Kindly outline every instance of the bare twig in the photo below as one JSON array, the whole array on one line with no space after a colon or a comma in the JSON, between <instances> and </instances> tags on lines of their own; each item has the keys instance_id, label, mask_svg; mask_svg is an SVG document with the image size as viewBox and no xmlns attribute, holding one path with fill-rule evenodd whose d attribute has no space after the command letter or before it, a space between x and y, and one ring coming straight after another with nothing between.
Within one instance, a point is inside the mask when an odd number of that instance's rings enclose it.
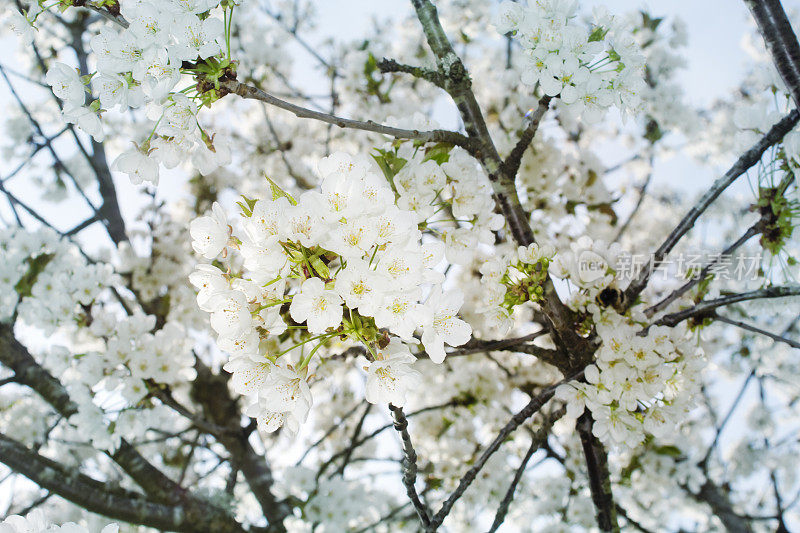
<instances>
[{"instance_id":1,"label":"bare twig","mask_svg":"<svg viewBox=\"0 0 800 533\"><path fill-rule=\"evenodd\" d=\"M699 303L692 307L679 312L666 315L654 323L656 325L666 325L671 327L689 318L705 315L719 307L725 306L744 301L759 299L777 298L800 295L800 286L775 286L747 292L729 295L711 300L706 300Z\"/></svg>"},{"instance_id":2,"label":"bare twig","mask_svg":"<svg viewBox=\"0 0 800 533\"><path fill-rule=\"evenodd\" d=\"M544 115L549 108L551 100L550 96L545 95L540 99L537 107L531 116L517 143L503 163L503 170L506 175L515 176L521 164L522 157L532 141L538 129Z\"/></svg>"},{"instance_id":3,"label":"bare twig","mask_svg":"<svg viewBox=\"0 0 800 533\"><path fill-rule=\"evenodd\" d=\"M548 437L551 429L554 422L564 414L566 410L562 409L553 415L546 418L541 427L534 431L531 438L531 443L527 451L515 473L514 477L504 497L499 506L492 524L488 533L494 533L504 521L518 485L521 480L528 463L535 452L540 449Z\"/></svg>"},{"instance_id":4,"label":"bare twig","mask_svg":"<svg viewBox=\"0 0 800 533\"><path fill-rule=\"evenodd\" d=\"M531 397L530 401L520 411L516 413L502 429L495 438L485 449L473 465L461 478L457 487L434 516L431 522L431 529L435 530L440 526L451 510L453 505L473 482L488 460L499 448L509 435L544 406L553 396L558 385L573 379L577 379L583 372L571 377L547 388L537 395Z\"/></svg>"},{"instance_id":5,"label":"bare twig","mask_svg":"<svg viewBox=\"0 0 800 533\"><path fill-rule=\"evenodd\" d=\"M652 180L654 174L653 169L654 157L652 151L649 160L650 171L642 184L637 189L638 193L637 202L625 221L620 227L614 238L611 242L612 244L619 241L621 237L625 234L632 221L639 211L645 199L647 189Z\"/></svg>"},{"instance_id":6,"label":"bare twig","mask_svg":"<svg viewBox=\"0 0 800 533\"><path fill-rule=\"evenodd\" d=\"M378 133L401 139L409 139L427 142L446 142L463 147L469 147L471 143L467 137L457 132L445 130L420 131L397 128L376 123L372 121L358 121L308 109L280 99L258 88L235 81L226 81L220 85L230 92L246 99L255 99L291 112L300 118L313 119L343 128L349 128Z\"/></svg>"},{"instance_id":7,"label":"bare twig","mask_svg":"<svg viewBox=\"0 0 800 533\"><path fill-rule=\"evenodd\" d=\"M417 456L412 443L408 429L408 421L403 412L402 408L389 404L389 409L391 410L394 421L394 427L401 437L403 450L403 455L402 466L403 474L402 479L406 489L407 494L415 509L423 525L426 530L430 525L430 513L428 508L420 499L415 486L417 471Z\"/></svg>"},{"instance_id":8,"label":"bare twig","mask_svg":"<svg viewBox=\"0 0 800 533\"><path fill-rule=\"evenodd\" d=\"M358 438L361 433L364 423L371 409L373 404L366 402L366 406L353 431L351 439L351 443L354 443ZM344 473L344 470L350 461L354 448L352 445L347 448L342 460L342 462L336 472L341 475Z\"/></svg>"},{"instance_id":9,"label":"bare twig","mask_svg":"<svg viewBox=\"0 0 800 533\"><path fill-rule=\"evenodd\" d=\"M724 257L728 256L754 236L760 233L759 224L755 224L748 229L742 236L720 253L720 255L711 261L701 269L699 273L695 275L683 285L655 304L645 310L645 314L650 317L667 308L673 302L693 287L707 278L712 268L720 262Z\"/></svg>"},{"instance_id":10,"label":"bare twig","mask_svg":"<svg viewBox=\"0 0 800 533\"><path fill-rule=\"evenodd\" d=\"M422 67L413 66L399 63L393 59L384 58L376 64L381 73L406 73L417 78L423 79L441 88L444 88L444 78L440 72Z\"/></svg>"},{"instance_id":11,"label":"bare twig","mask_svg":"<svg viewBox=\"0 0 800 533\"><path fill-rule=\"evenodd\" d=\"M777 342L784 343L794 348L800 349L800 342L787 338L781 335L775 334L757 327L751 325L744 322L729 318L715 313L712 318L716 321L723 322L751 332L766 336Z\"/></svg>"}]
</instances>

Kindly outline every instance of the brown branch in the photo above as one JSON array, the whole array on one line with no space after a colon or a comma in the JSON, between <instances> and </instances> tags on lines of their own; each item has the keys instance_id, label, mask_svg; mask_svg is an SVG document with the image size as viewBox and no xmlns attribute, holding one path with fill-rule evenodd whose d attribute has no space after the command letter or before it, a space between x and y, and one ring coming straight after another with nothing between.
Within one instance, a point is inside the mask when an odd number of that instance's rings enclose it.
<instances>
[{"instance_id":1,"label":"brown branch","mask_svg":"<svg viewBox=\"0 0 800 533\"><path fill-rule=\"evenodd\" d=\"M679 312L666 315L654 323L654 325L666 325L671 327L689 318L707 315L716 308L729 305L740 302L759 299L777 298L800 295L800 286L775 286L767 288L724 296L716 299L702 301L694 306Z\"/></svg>"},{"instance_id":2,"label":"brown branch","mask_svg":"<svg viewBox=\"0 0 800 533\"><path fill-rule=\"evenodd\" d=\"M756 22L777 70L788 89L797 107L800 108L800 46L791 25L779 0L745 0Z\"/></svg>"},{"instance_id":3,"label":"brown branch","mask_svg":"<svg viewBox=\"0 0 800 533\"><path fill-rule=\"evenodd\" d=\"M248 439L250 432L245 428L240 428L241 413L236 399L231 397L227 382L230 377L225 374L215 374L197 357L195 367L198 376L192 383L191 396L203 409L203 418L219 426L227 426L230 430L214 435L231 455L232 461L243 475L253 495L259 503L272 531L284 532L283 519L293 511L287 502L278 500L272 492L273 476L269 463L265 457L256 453Z\"/></svg>"},{"instance_id":4,"label":"brown branch","mask_svg":"<svg viewBox=\"0 0 800 533\"><path fill-rule=\"evenodd\" d=\"M569 380L565 380L544 389L539 395L532 396L529 402L507 422L492 442L486 447L470 469L462 476L457 487L444 503L440 509L431 520L430 529L435 530L440 526L451 510L453 505L463 494L476 478L490 457L495 453L510 434L537 412L552 398L558 385ZM568 379L575 379L579 376L573 376Z\"/></svg>"},{"instance_id":5,"label":"brown branch","mask_svg":"<svg viewBox=\"0 0 800 533\"><path fill-rule=\"evenodd\" d=\"M603 445L592 432L593 420L590 412L586 409L582 416L578 419L576 427L579 434L586 462L592 499L596 509L598 526L601 531L619 533L619 527L617 519L617 510L613 499L607 455Z\"/></svg>"},{"instance_id":6,"label":"brown branch","mask_svg":"<svg viewBox=\"0 0 800 533\"><path fill-rule=\"evenodd\" d=\"M389 423L380 427L368 434L351 443L348 447L335 453L326 461L320 466L316 475L317 478L321 477L330 466L339 458L364 444L368 441L374 438L383 432L393 427L393 423ZM467 404L459 399L454 399L444 403L425 407L404 415L408 418L421 414L435 410ZM353 449L348 451L351 447Z\"/></svg>"},{"instance_id":7,"label":"brown branch","mask_svg":"<svg viewBox=\"0 0 800 533\"><path fill-rule=\"evenodd\" d=\"M701 269L699 273L680 287L676 289L666 297L645 310L646 316L651 317L657 313L665 309L673 302L690 289L707 278L712 268L721 261L723 257L727 256L740 247L752 237L760 233L759 224L757 223L749 228L739 239L722 251L719 257L711 261Z\"/></svg>"},{"instance_id":8,"label":"brown branch","mask_svg":"<svg viewBox=\"0 0 800 533\"><path fill-rule=\"evenodd\" d=\"M345 470L351 459L352 453L355 449L352 445L358 438L361 433L365 420L372 408L372 403L366 403L366 406L361 416L357 422L350 440L351 440L351 446L348 446L347 451L344 455L342 462L334 475L338 474L343 475Z\"/></svg>"},{"instance_id":9,"label":"brown branch","mask_svg":"<svg viewBox=\"0 0 800 533\"><path fill-rule=\"evenodd\" d=\"M697 494L687 490L695 500L707 504L723 524L726 530L731 533L753 533L753 530L748 521L736 513L730 500L725 491L713 483L708 479Z\"/></svg>"},{"instance_id":10,"label":"brown branch","mask_svg":"<svg viewBox=\"0 0 800 533\"><path fill-rule=\"evenodd\" d=\"M508 176L515 176L521 164L522 157L532 141L538 129L544 115L549 108L551 100L550 96L545 95L540 99L537 107L530 119L527 126L523 131L517 143L503 163L502 168L504 173Z\"/></svg>"},{"instance_id":11,"label":"brown branch","mask_svg":"<svg viewBox=\"0 0 800 533\"><path fill-rule=\"evenodd\" d=\"M424 131L403 129L379 124L372 121L360 121L336 116L302 107L280 99L258 88L233 80L221 83L221 87L245 99L254 99L291 112L300 118L312 119L337 126L341 128L349 128L378 133L400 139L408 139L426 142L446 142L466 148L471 146L470 140L465 136L457 132L445 130L438 130Z\"/></svg>"},{"instance_id":12,"label":"brown branch","mask_svg":"<svg viewBox=\"0 0 800 533\"><path fill-rule=\"evenodd\" d=\"M421 67L413 66L399 63L393 59L383 58L376 64L381 73L406 73L411 75L416 78L423 79L441 88L444 88L444 78L440 72Z\"/></svg>"},{"instance_id":13,"label":"brown branch","mask_svg":"<svg viewBox=\"0 0 800 533\"><path fill-rule=\"evenodd\" d=\"M539 450L547 440L554 422L565 414L566 410L562 408L551 416L546 417L541 427L533 432L531 438L531 443L517 470L507 491L497 510L493 523L488 533L494 533L504 521L511 503L512 502L518 485L521 480L528 463L535 452Z\"/></svg>"},{"instance_id":14,"label":"brown branch","mask_svg":"<svg viewBox=\"0 0 800 533\"><path fill-rule=\"evenodd\" d=\"M79 411L77 405L71 400L67 391L59 381L37 363L25 347L15 339L10 326L0 324L0 361L14 372L18 383L34 390L64 418L68 418ZM186 491L178 485L145 459L137 450L123 438L118 449L109 455L138 485L155 498L171 502Z\"/></svg>"},{"instance_id":15,"label":"brown branch","mask_svg":"<svg viewBox=\"0 0 800 533\"><path fill-rule=\"evenodd\" d=\"M389 404L389 408L392 413L395 430L400 434L402 443L403 453L402 466L403 474L402 479L409 499L412 503L424 528L429 528L430 524L430 512L428 508L420 499L415 486L417 474L417 456L412 443L408 429L408 421L403 412L402 408Z\"/></svg>"},{"instance_id":16,"label":"brown branch","mask_svg":"<svg viewBox=\"0 0 800 533\"><path fill-rule=\"evenodd\" d=\"M182 505L167 505L146 499L143 495L108 485L60 464L33 451L16 441L0 433L0 460L14 471L23 475L41 487L89 511L109 517L164 530L184 532L211 531L237 533L245 531L238 523L218 508L193 502Z\"/></svg>"}]
</instances>

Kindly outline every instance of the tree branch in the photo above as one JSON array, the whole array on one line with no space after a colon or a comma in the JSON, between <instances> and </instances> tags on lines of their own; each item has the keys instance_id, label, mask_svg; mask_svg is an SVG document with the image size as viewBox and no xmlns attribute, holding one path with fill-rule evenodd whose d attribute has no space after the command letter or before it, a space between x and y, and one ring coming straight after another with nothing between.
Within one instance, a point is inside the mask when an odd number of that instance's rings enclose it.
<instances>
[{"instance_id":1,"label":"tree branch","mask_svg":"<svg viewBox=\"0 0 800 533\"><path fill-rule=\"evenodd\" d=\"M456 132L445 130L435 130L429 131L409 130L378 124L372 121L358 121L308 109L280 99L258 88L234 80L221 83L221 87L245 99L255 99L291 112L300 118L312 119L335 125L341 128L349 128L378 133L401 139L409 139L427 142L448 142L455 145L467 148L471 145L470 140L465 136Z\"/></svg>"},{"instance_id":2,"label":"tree branch","mask_svg":"<svg viewBox=\"0 0 800 533\"><path fill-rule=\"evenodd\" d=\"M645 310L646 316L651 317L662 310L666 309L669 305L690 289L702 281L706 279L712 268L725 256L727 256L740 247L752 237L760 233L759 224L757 223L749 228L739 239L722 251L719 257L711 261L705 266L701 270L698 274L674 291L660 301Z\"/></svg>"},{"instance_id":3,"label":"tree branch","mask_svg":"<svg viewBox=\"0 0 800 533\"><path fill-rule=\"evenodd\" d=\"M569 380L565 380L543 390L540 394L531 397L530 401L520 411L515 414L486 448L470 469L462 476L457 487L454 491L442 505L431 521L430 529L435 530L440 526L451 510L455 502L460 498L475 479L488 460L499 448L509 435L544 406L553 396L557 386ZM569 379L575 379L575 375Z\"/></svg>"},{"instance_id":4,"label":"tree branch","mask_svg":"<svg viewBox=\"0 0 800 533\"><path fill-rule=\"evenodd\" d=\"M376 64L381 73L406 73L411 75L416 78L423 79L441 88L444 88L444 78L440 72L421 67L413 66L399 63L393 59L383 58Z\"/></svg>"},{"instance_id":5,"label":"tree branch","mask_svg":"<svg viewBox=\"0 0 800 533\"><path fill-rule=\"evenodd\" d=\"M507 491L497 510L493 523L488 533L494 533L504 521L518 485L521 480L528 463L535 452L540 449L547 440L551 429L554 422L566 412L563 408L551 416L545 418L541 427L534 431L531 438L531 443L517 470Z\"/></svg>"},{"instance_id":6,"label":"tree branch","mask_svg":"<svg viewBox=\"0 0 800 533\"><path fill-rule=\"evenodd\" d=\"M391 410L394 421L394 428L400 434L402 442L403 452L402 468L403 472L402 480L406 488L406 492L416 511L424 528L428 529L430 525L430 513L428 508L420 499L415 486L417 471L417 456L412 443L408 429L408 421L403 412L402 408L389 404L389 409Z\"/></svg>"},{"instance_id":7,"label":"tree branch","mask_svg":"<svg viewBox=\"0 0 800 533\"><path fill-rule=\"evenodd\" d=\"M781 335L772 333L744 322L733 319L715 313L711 318L716 321L723 322L740 328L748 331L766 336L777 342L782 342L794 348L800 349L800 342L789 339Z\"/></svg>"},{"instance_id":8,"label":"tree branch","mask_svg":"<svg viewBox=\"0 0 800 533\"><path fill-rule=\"evenodd\" d=\"M766 288L747 292L729 295L711 300L705 300L692 307L682 311L666 315L654 323L654 325L666 325L671 327L689 318L705 315L719 307L730 305L735 303L757 299L777 298L800 295L800 286L774 286Z\"/></svg>"},{"instance_id":9,"label":"tree branch","mask_svg":"<svg viewBox=\"0 0 800 533\"><path fill-rule=\"evenodd\" d=\"M800 46L791 25L779 0L744 0L750 10L764 39L767 48L771 55L776 68L790 93L797 107L800 108Z\"/></svg>"},{"instance_id":10,"label":"tree branch","mask_svg":"<svg viewBox=\"0 0 800 533\"><path fill-rule=\"evenodd\" d=\"M598 526L601 531L619 533L619 529L616 506L613 499L608 463L607 454L602 444L592 432L593 420L590 412L586 409L582 416L578 419L576 427L579 434L586 462L592 498L596 509Z\"/></svg>"},{"instance_id":11,"label":"tree branch","mask_svg":"<svg viewBox=\"0 0 800 533\"><path fill-rule=\"evenodd\" d=\"M708 504L712 511L722 522L726 530L731 533L753 533L753 530L748 521L740 516L735 512L727 494L708 479L698 493L689 492L695 500Z\"/></svg>"},{"instance_id":12,"label":"tree branch","mask_svg":"<svg viewBox=\"0 0 800 533\"><path fill-rule=\"evenodd\" d=\"M215 374L197 357L195 367L198 377L192 382L191 397L202 406L205 419L219 426L228 426L230 430L214 435L231 455L233 461L242 473L253 495L259 503L272 531L284 532L283 519L293 512L287 502L278 500L272 492L273 476L267 458L256 453L248 439L249 433L246 429L240 427L241 414L236 400L231 397L227 382L229 378L224 374Z\"/></svg>"},{"instance_id":13,"label":"tree branch","mask_svg":"<svg viewBox=\"0 0 800 533\"><path fill-rule=\"evenodd\" d=\"M0 362L14 371L17 382L34 390L64 418L68 418L79 411L77 405L71 400L67 391L60 382L36 362L26 348L15 339L10 326L4 324L0 326ZM132 446L123 438L117 451L107 453L133 480L149 494L165 501L174 501L186 491L150 463Z\"/></svg>"},{"instance_id":14,"label":"tree branch","mask_svg":"<svg viewBox=\"0 0 800 533\"><path fill-rule=\"evenodd\" d=\"M33 451L16 441L0 433L0 460L10 468L26 477L41 487L58 495L90 511L109 517L164 530L192 533L199 530L238 533L245 531L237 522L214 506L192 504L172 506L151 501L136 493L109 486L74 470L68 470L64 466Z\"/></svg>"},{"instance_id":15,"label":"tree branch","mask_svg":"<svg viewBox=\"0 0 800 533\"><path fill-rule=\"evenodd\" d=\"M540 99L537 107L530 119L527 126L523 131L517 143L503 163L503 172L508 176L515 176L521 164L522 157L532 141L538 129L544 115L549 108L551 100L550 96L545 95Z\"/></svg>"}]
</instances>

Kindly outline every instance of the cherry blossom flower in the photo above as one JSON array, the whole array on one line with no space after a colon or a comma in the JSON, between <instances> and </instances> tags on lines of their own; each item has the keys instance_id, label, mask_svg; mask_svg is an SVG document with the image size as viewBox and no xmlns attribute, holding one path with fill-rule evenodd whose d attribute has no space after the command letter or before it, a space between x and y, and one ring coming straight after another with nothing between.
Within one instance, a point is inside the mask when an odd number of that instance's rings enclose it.
<instances>
[{"instance_id":1,"label":"cherry blossom flower","mask_svg":"<svg viewBox=\"0 0 800 533\"><path fill-rule=\"evenodd\" d=\"M223 209L216 201L212 206L212 214L200 217L194 220L190 225L190 233L193 239L192 246L196 252L209 259L213 259L219 255L223 250L227 246L230 234L230 229L227 222L227 218Z\"/></svg>"}]
</instances>

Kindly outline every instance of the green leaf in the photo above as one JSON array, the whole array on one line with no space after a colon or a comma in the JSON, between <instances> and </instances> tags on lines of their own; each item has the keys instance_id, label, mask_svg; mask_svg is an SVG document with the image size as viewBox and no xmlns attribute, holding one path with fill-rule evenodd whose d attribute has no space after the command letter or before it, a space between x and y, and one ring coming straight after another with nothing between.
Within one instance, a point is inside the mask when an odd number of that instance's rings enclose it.
<instances>
[{"instance_id":1,"label":"green leaf","mask_svg":"<svg viewBox=\"0 0 800 533\"><path fill-rule=\"evenodd\" d=\"M310 259L310 263L312 267L318 274L326 279L331 279L330 271L328 267L320 258L316 256Z\"/></svg>"},{"instance_id":2,"label":"green leaf","mask_svg":"<svg viewBox=\"0 0 800 533\"><path fill-rule=\"evenodd\" d=\"M255 206L258 200L248 198L244 195L241 195L245 203L240 202L236 202L241 208L244 215L248 217L251 217Z\"/></svg>"},{"instance_id":3,"label":"green leaf","mask_svg":"<svg viewBox=\"0 0 800 533\"><path fill-rule=\"evenodd\" d=\"M281 197L286 197L293 206L297 206L297 201L288 193L275 183L272 179L265 175L265 179L269 182L271 189L272 195L272 199L276 200Z\"/></svg>"},{"instance_id":4,"label":"green leaf","mask_svg":"<svg viewBox=\"0 0 800 533\"><path fill-rule=\"evenodd\" d=\"M28 270L20 279L15 286L15 290L19 295L20 299L31 295L32 288L35 284L38 277L44 269L55 256L54 254L40 254L34 257L30 257L25 261L28 265Z\"/></svg>"},{"instance_id":5,"label":"green leaf","mask_svg":"<svg viewBox=\"0 0 800 533\"><path fill-rule=\"evenodd\" d=\"M449 161L449 155L454 146L450 143L440 142L426 149L426 154L423 161L432 160L436 162L439 165Z\"/></svg>"},{"instance_id":6,"label":"green leaf","mask_svg":"<svg viewBox=\"0 0 800 533\"><path fill-rule=\"evenodd\" d=\"M607 34L609 30L604 28L600 26L596 26L593 30L589 36L588 42L595 42L603 40Z\"/></svg>"}]
</instances>

